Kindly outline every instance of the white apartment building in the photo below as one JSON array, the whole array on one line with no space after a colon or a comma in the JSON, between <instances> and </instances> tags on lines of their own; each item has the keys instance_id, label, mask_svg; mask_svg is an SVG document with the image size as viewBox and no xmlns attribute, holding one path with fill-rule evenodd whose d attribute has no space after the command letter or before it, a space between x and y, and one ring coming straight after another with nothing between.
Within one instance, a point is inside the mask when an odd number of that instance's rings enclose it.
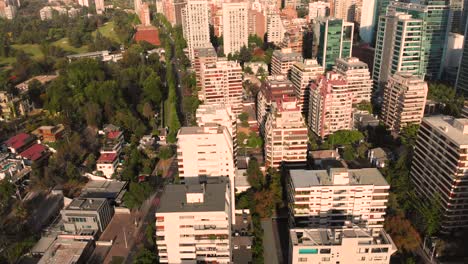
<instances>
[{"instance_id":1,"label":"white apartment building","mask_svg":"<svg viewBox=\"0 0 468 264\"><path fill-rule=\"evenodd\" d=\"M236 115L241 113L242 107L242 69L239 63L235 61L220 60L214 63L202 65L201 76L201 82L202 88L201 93L204 100L204 104L217 104L222 103L231 106L233 111Z\"/></svg>"},{"instance_id":2,"label":"white apartment building","mask_svg":"<svg viewBox=\"0 0 468 264\"><path fill-rule=\"evenodd\" d=\"M309 20L310 20L322 17L326 17L329 15L330 7L330 3L322 1L319 1L315 2L310 2L309 5L309 11L308 16L309 14Z\"/></svg>"},{"instance_id":3,"label":"white apartment building","mask_svg":"<svg viewBox=\"0 0 468 264\"><path fill-rule=\"evenodd\" d=\"M377 236L373 236L371 230L355 227L341 230L337 229L290 229L290 250L289 263L294 264L298 264L307 263L311 264L324 263L332 263L355 264L363 263L370 264L389 264L392 254L396 252L397 248L390 236L382 228L379 232Z\"/></svg>"},{"instance_id":4,"label":"white apartment building","mask_svg":"<svg viewBox=\"0 0 468 264\"><path fill-rule=\"evenodd\" d=\"M284 48L280 50L275 50L273 53L271 63L271 74L274 75L288 75L292 66L297 62L302 62L303 58L301 54L293 51L291 48Z\"/></svg>"},{"instance_id":5,"label":"white apartment building","mask_svg":"<svg viewBox=\"0 0 468 264\"><path fill-rule=\"evenodd\" d=\"M310 88L309 86L310 82L318 79L324 72L323 67L318 63L316 59L304 59L304 62L297 62L292 66L290 75L290 79L294 86L296 95L298 99L298 104L301 108L302 113L305 115L308 115L309 105Z\"/></svg>"},{"instance_id":6,"label":"white apartment building","mask_svg":"<svg viewBox=\"0 0 468 264\"><path fill-rule=\"evenodd\" d=\"M267 16L267 41L275 44L278 45L283 41L285 30L282 20L278 11L274 10L269 10Z\"/></svg>"},{"instance_id":7,"label":"white apartment building","mask_svg":"<svg viewBox=\"0 0 468 264\"><path fill-rule=\"evenodd\" d=\"M356 225L362 227L371 228L378 232L378 229L383 228L385 212L387 205L390 186L377 168L356 169L336 168L331 168L327 170L290 170L287 180L288 197L291 215L290 218L292 224L299 227L338 228L348 227Z\"/></svg>"},{"instance_id":8,"label":"white apartment building","mask_svg":"<svg viewBox=\"0 0 468 264\"><path fill-rule=\"evenodd\" d=\"M208 178L203 181L198 179L184 184L178 184L166 185L165 190L161 198L159 207L156 211L156 242L161 263L195 263L199 262L216 263L232 263L231 232L232 221L231 202L231 187L226 179L219 178Z\"/></svg>"},{"instance_id":9,"label":"white apartment building","mask_svg":"<svg viewBox=\"0 0 468 264\"><path fill-rule=\"evenodd\" d=\"M223 45L224 53L226 56L231 53L239 52L242 46L248 46L248 2L241 2L237 3L233 2L234 3L222 3L222 16L223 21L222 25L223 29Z\"/></svg>"},{"instance_id":10,"label":"white apartment building","mask_svg":"<svg viewBox=\"0 0 468 264\"><path fill-rule=\"evenodd\" d=\"M300 162L305 163L307 159L308 130L301 112L301 108L297 106L297 99L284 96L282 100L278 100L272 104L271 112L267 116L265 130L265 167L271 167L278 168L282 162L288 162L295 163Z\"/></svg>"},{"instance_id":11,"label":"white apartment building","mask_svg":"<svg viewBox=\"0 0 468 264\"><path fill-rule=\"evenodd\" d=\"M373 43L374 39L375 29L377 24L378 18L377 20L378 12L378 5L377 0L360 0L362 1L360 12L359 35L362 40L367 43Z\"/></svg>"},{"instance_id":12,"label":"white apartment building","mask_svg":"<svg viewBox=\"0 0 468 264\"><path fill-rule=\"evenodd\" d=\"M352 111L353 94L349 90L347 82L341 75L331 71L319 78L316 82L312 82L310 86L309 111L308 118L308 124L311 130L317 135L323 138L339 130L351 130L353 126Z\"/></svg>"},{"instance_id":13,"label":"white apartment building","mask_svg":"<svg viewBox=\"0 0 468 264\"><path fill-rule=\"evenodd\" d=\"M356 5L356 1L354 0L331 0L333 4L333 17L340 19L342 19L347 22L354 22L355 18Z\"/></svg>"},{"instance_id":14,"label":"white apartment building","mask_svg":"<svg viewBox=\"0 0 468 264\"><path fill-rule=\"evenodd\" d=\"M353 94L353 105L364 101L371 102L372 81L368 66L367 64L354 57L348 58L340 58L336 59L336 63L334 67L334 71L342 75L347 82L349 91Z\"/></svg>"},{"instance_id":15,"label":"white apartment building","mask_svg":"<svg viewBox=\"0 0 468 264\"><path fill-rule=\"evenodd\" d=\"M410 176L414 184L416 194L424 201L430 202L434 198L434 194L440 197L440 205L442 217L441 222L441 232L445 234L459 232L468 229L468 199L466 195L468 178L468 119L464 118L456 119L449 116L432 116L423 118L417 137L411 169Z\"/></svg>"},{"instance_id":16,"label":"white apartment building","mask_svg":"<svg viewBox=\"0 0 468 264\"><path fill-rule=\"evenodd\" d=\"M189 56L190 60L194 59L194 48L206 47L210 45L209 22L209 13L208 2L205 0L188 0L186 4L182 9L182 19L183 33L184 37L187 41L188 48L189 52Z\"/></svg>"},{"instance_id":17,"label":"white apartment building","mask_svg":"<svg viewBox=\"0 0 468 264\"><path fill-rule=\"evenodd\" d=\"M386 88L384 91L384 99L382 107L381 119L389 129L397 132L401 131L401 129L410 124L419 124L424 115L424 111L428 89L428 85L422 78L409 73L397 73L390 77Z\"/></svg>"}]
</instances>

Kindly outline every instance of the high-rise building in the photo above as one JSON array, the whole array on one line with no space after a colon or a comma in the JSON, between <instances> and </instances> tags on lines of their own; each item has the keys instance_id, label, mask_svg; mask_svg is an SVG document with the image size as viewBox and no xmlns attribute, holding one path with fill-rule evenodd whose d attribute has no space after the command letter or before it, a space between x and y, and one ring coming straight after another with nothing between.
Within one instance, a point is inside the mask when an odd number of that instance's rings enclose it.
<instances>
[{"instance_id":1,"label":"high-rise building","mask_svg":"<svg viewBox=\"0 0 468 264\"><path fill-rule=\"evenodd\" d=\"M248 46L248 2L234 2L232 3L222 3L223 31L223 44L224 54L227 55L232 53L239 52L242 46Z\"/></svg>"},{"instance_id":2,"label":"high-rise building","mask_svg":"<svg viewBox=\"0 0 468 264\"><path fill-rule=\"evenodd\" d=\"M302 54L303 50L303 41L305 29L308 25L308 21L303 18L296 18L289 20L284 20L283 23L285 30L283 40L279 45L280 48L290 48L294 52Z\"/></svg>"},{"instance_id":3,"label":"high-rise building","mask_svg":"<svg viewBox=\"0 0 468 264\"><path fill-rule=\"evenodd\" d=\"M386 84L390 76L397 72L409 72L417 75L424 76L425 69L423 67L421 58L423 53L422 48L423 24L423 20L414 18L408 14L391 10L384 16L380 16L376 44L374 61L373 74L374 89L380 93Z\"/></svg>"},{"instance_id":4,"label":"high-rise building","mask_svg":"<svg viewBox=\"0 0 468 264\"><path fill-rule=\"evenodd\" d=\"M156 241L160 263L180 263L201 261L212 263L232 263L231 241L232 223L232 202L230 194L233 187L222 177L214 178L196 178L184 184L171 184L166 186L160 201L159 207L155 215L156 221Z\"/></svg>"},{"instance_id":5,"label":"high-rise building","mask_svg":"<svg viewBox=\"0 0 468 264\"><path fill-rule=\"evenodd\" d=\"M442 217L440 224L442 233L451 233L468 229L468 200L465 195L466 191L466 183L468 180L468 119L457 119L447 116L432 116L423 118L416 141L410 175L413 182L416 193L423 201L439 201L440 205Z\"/></svg>"},{"instance_id":6,"label":"high-rise building","mask_svg":"<svg viewBox=\"0 0 468 264\"><path fill-rule=\"evenodd\" d=\"M330 11L330 3L321 1L316 1L318 2L310 2L309 5L309 20L326 17L329 15Z\"/></svg>"},{"instance_id":7,"label":"high-rise building","mask_svg":"<svg viewBox=\"0 0 468 264\"><path fill-rule=\"evenodd\" d=\"M284 96L281 100L278 100L272 104L271 110L267 115L265 127L265 167L271 167L278 168L282 162L293 163L305 163L307 159L308 130L301 112L300 106L298 107L296 98Z\"/></svg>"},{"instance_id":8,"label":"high-rise building","mask_svg":"<svg viewBox=\"0 0 468 264\"><path fill-rule=\"evenodd\" d=\"M290 79L294 86L295 90L296 97L298 98L298 105L301 109L303 115L307 116L309 108L310 85L311 81L317 80L324 72L323 67L319 65L316 59L306 59L302 62L297 62L292 66L291 70Z\"/></svg>"},{"instance_id":9,"label":"high-rise building","mask_svg":"<svg viewBox=\"0 0 468 264\"><path fill-rule=\"evenodd\" d=\"M281 17L278 11L276 10L269 10L267 14L267 41L276 44L280 44L283 40L285 31Z\"/></svg>"},{"instance_id":10,"label":"high-rise building","mask_svg":"<svg viewBox=\"0 0 468 264\"><path fill-rule=\"evenodd\" d=\"M332 0L333 2L334 13L334 17L338 19L341 19L347 22L354 22L355 18L356 4L357 1L351 0Z\"/></svg>"},{"instance_id":11,"label":"high-rise building","mask_svg":"<svg viewBox=\"0 0 468 264\"><path fill-rule=\"evenodd\" d=\"M353 103L356 104L365 101L370 102L371 96L372 85L372 81L369 70L367 64L354 57L348 58L340 58L336 60L336 64L334 67L334 71L344 76L344 78L347 82L349 91L353 93Z\"/></svg>"},{"instance_id":12,"label":"high-rise building","mask_svg":"<svg viewBox=\"0 0 468 264\"><path fill-rule=\"evenodd\" d=\"M290 230L290 250L289 263L294 264L311 263L357 263L380 264L389 264L391 259L392 254L396 252L397 248L390 236L382 228L379 232L377 236L373 236L371 230L354 227L355 228L337 229L308 229L298 228Z\"/></svg>"},{"instance_id":13,"label":"high-rise building","mask_svg":"<svg viewBox=\"0 0 468 264\"><path fill-rule=\"evenodd\" d=\"M382 107L381 119L389 129L398 132L407 125L414 124L419 124L424 114L424 110L428 89L427 83L421 78L410 73L396 73L388 79L388 83L384 91L384 99Z\"/></svg>"},{"instance_id":14,"label":"high-rise building","mask_svg":"<svg viewBox=\"0 0 468 264\"><path fill-rule=\"evenodd\" d=\"M322 138L339 130L352 130L352 111L353 93L349 90L348 85L343 76L331 71L321 77L310 85L310 94L309 105L308 124L310 128L314 133Z\"/></svg>"},{"instance_id":15,"label":"high-rise building","mask_svg":"<svg viewBox=\"0 0 468 264\"><path fill-rule=\"evenodd\" d=\"M194 58L192 61L192 65L195 71L196 81L196 85L199 90L199 99L203 101L204 99L202 96L201 87L202 89L201 76L201 71L205 64L212 64L216 62L217 60L217 54L213 46L210 45L206 47L196 48L194 50Z\"/></svg>"},{"instance_id":16,"label":"high-rise building","mask_svg":"<svg viewBox=\"0 0 468 264\"><path fill-rule=\"evenodd\" d=\"M95 0L95 6L97 15L98 14L102 14L105 10L104 0Z\"/></svg>"},{"instance_id":17,"label":"high-rise building","mask_svg":"<svg viewBox=\"0 0 468 264\"><path fill-rule=\"evenodd\" d=\"M262 39L264 38L266 30L266 16L261 12L256 10L250 9L248 12L248 34L251 35L255 35Z\"/></svg>"},{"instance_id":18,"label":"high-rise building","mask_svg":"<svg viewBox=\"0 0 468 264\"><path fill-rule=\"evenodd\" d=\"M189 56L190 60L194 59L194 48L206 47L210 45L209 23L208 2L205 0L188 0L186 4L182 9L182 17L183 33L184 37L187 41L188 48L189 52Z\"/></svg>"},{"instance_id":19,"label":"high-rise building","mask_svg":"<svg viewBox=\"0 0 468 264\"><path fill-rule=\"evenodd\" d=\"M353 37L354 25L353 23L345 22L342 19L326 18L324 19L317 19L314 23L314 29L315 39L319 41L314 45L317 45L317 56L318 61L325 69L330 70L334 64L337 58L342 58L351 57Z\"/></svg>"},{"instance_id":20,"label":"high-rise building","mask_svg":"<svg viewBox=\"0 0 468 264\"><path fill-rule=\"evenodd\" d=\"M450 21L449 27L450 25L450 31L455 33L459 33L463 34L465 30L466 24L464 24L464 16L466 12L466 6L464 6L468 3L464 0L451 0L449 1L450 11Z\"/></svg>"},{"instance_id":21,"label":"high-rise building","mask_svg":"<svg viewBox=\"0 0 468 264\"><path fill-rule=\"evenodd\" d=\"M293 225L299 227L334 228L339 228L357 226L371 228L376 232L383 227L390 186L377 168L356 169L338 168L331 168L327 170L290 170L287 179L287 189L291 215L290 220Z\"/></svg>"},{"instance_id":22,"label":"high-rise building","mask_svg":"<svg viewBox=\"0 0 468 264\"><path fill-rule=\"evenodd\" d=\"M427 1L427 3L417 4L392 1L387 8L387 13L392 14L399 12L410 14L412 18L422 20L422 29L421 44L422 42L421 65L428 79L435 80L440 79L442 74L444 59L444 47L445 47L448 34L449 8L445 1ZM380 53L376 52L376 57L380 55Z\"/></svg>"},{"instance_id":23,"label":"high-rise building","mask_svg":"<svg viewBox=\"0 0 468 264\"><path fill-rule=\"evenodd\" d=\"M465 31L463 50L463 51L458 71L456 83L456 88L457 92L462 93L466 96L468 95L468 36L468 24Z\"/></svg>"},{"instance_id":24,"label":"high-rise building","mask_svg":"<svg viewBox=\"0 0 468 264\"><path fill-rule=\"evenodd\" d=\"M295 89L292 83L283 75L273 75L267 77L264 81L257 96L257 121L259 125L261 133L263 133L266 120L267 114L270 110L272 103L282 99L284 96L293 97L295 96Z\"/></svg>"},{"instance_id":25,"label":"high-rise building","mask_svg":"<svg viewBox=\"0 0 468 264\"><path fill-rule=\"evenodd\" d=\"M301 62L303 59L301 54L296 52L293 52L292 49L288 48L284 48L280 50L275 50L273 53L271 61L271 71L272 75L283 75L288 76L291 68L296 62Z\"/></svg>"},{"instance_id":26,"label":"high-rise building","mask_svg":"<svg viewBox=\"0 0 468 264\"><path fill-rule=\"evenodd\" d=\"M242 106L241 107L242 97L242 67L235 61L229 61L225 60L223 61L218 61L212 64L204 64L201 71L202 88L201 93L205 104L216 104L223 103L231 106L235 114L240 114Z\"/></svg>"},{"instance_id":27,"label":"high-rise building","mask_svg":"<svg viewBox=\"0 0 468 264\"><path fill-rule=\"evenodd\" d=\"M359 36L364 42L372 44L374 43L374 38L376 30L376 26L378 18L378 13L377 6L378 8L377 0L362 0L362 7L360 12L359 31Z\"/></svg>"},{"instance_id":28,"label":"high-rise building","mask_svg":"<svg viewBox=\"0 0 468 264\"><path fill-rule=\"evenodd\" d=\"M139 13L139 17L140 19L141 25L145 26L149 26L151 25L150 12L148 3L142 3L140 7Z\"/></svg>"}]
</instances>

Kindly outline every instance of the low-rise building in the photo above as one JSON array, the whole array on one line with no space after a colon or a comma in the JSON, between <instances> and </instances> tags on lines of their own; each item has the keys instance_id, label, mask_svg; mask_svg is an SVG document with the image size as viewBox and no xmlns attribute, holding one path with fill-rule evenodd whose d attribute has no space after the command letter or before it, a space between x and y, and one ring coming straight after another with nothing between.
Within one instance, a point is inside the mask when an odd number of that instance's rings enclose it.
<instances>
[{"instance_id":1,"label":"low-rise building","mask_svg":"<svg viewBox=\"0 0 468 264\"><path fill-rule=\"evenodd\" d=\"M356 225L375 229L383 227L385 212L387 204L390 186L380 172L375 168L357 169L335 168L331 168L327 170L290 170L287 182L288 197L291 215L290 219L292 224L299 227L342 228Z\"/></svg>"},{"instance_id":2,"label":"low-rise building","mask_svg":"<svg viewBox=\"0 0 468 264\"><path fill-rule=\"evenodd\" d=\"M34 106L27 95L25 94L14 95L5 91L0 91L0 121L10 121L15 119L19 117L28 115L30 112L34 110Z\"/></svg>"},{"instance_id":3,"label":"low-rise building","mask_svg":"<svg viewBox=\"0 0 468 264\"><path fill-rule=\"evenodd\" d=\"M318 150L314 151L310 151L310 156L312 160L315 167L319 167L322 168L322 162L328 160L338 160L341 158L340 157L339 153L335 150Z\"/></svg>"},{"instance_id":4,"label":"low-rise building","mask_svg":"<svg viewBox=\"0 0 468 264\"><path fill-rule=\"evenodd\" d=\"M260 75L265 74L263 75L268 75L268 66L266 63L262 62L245 62L244 65L244 71L246 68L250 68L253 74L256 75Z\"/></svg>"},{"instance_id":5,"label":"low-rise building","mask_svg":"<svg viewBox=\"0 0 468 264\"><path fill-rule=\"evenodd\" d=\"M52 243L44 253L44 254L39 261L38 264L53 264L68 263L85 264L88 260L92 253L95 247L94 241L90 240L75 240L71 238L61 238L59 237Z\"/></svg>"},{"instance_id":6,"label":"low-rise building","mask_svg":"<svg viewBox=\"0 0 468 264\"><path fill-rule=\"evenodd\" d=\"M15 86L19 91L20 93L24 93L28 91L30 83L35 80L42 84L43 85L50 82L58 77L58 75L38 75L40 76L35 76Z\"/></svg>"},{"instance_id":7,"label":"low-rise building","mask_svg":"<svg viewBox=\"0 0 468 264\"><path fill-rule=\"evenodd\" d=\"M6 141L5 140L4 144L12 154L17 154L25 150L34 144L35 144L36 140L35 137L30 135L26 133L20 133L10 138Z\"/></svg>"},{"instance_id":8,"label":"low-rise building","mask_svg":"<svg viewBox=\"0 0 468 264\"><path fill-rule=\"evenodd\" d=\"M118 155L120 154L123 147L124 139L124 135L122 131L118 130L116 131L110 131L105 134L105 139L104 137L103 145L101 148L100 152L101 154L114 153Z\"/></svg>"},{"instance_id":9,"label":"low-rise building","mask_svg":"<svg viewBox=\"0 0 468 264\"><path fill-rule=\"evenodd\" d=\"M82 190L80 196L82 198L103 198L108 199L111 205L119 205L122 203L124 194L126 193L126 188L129 182L114 180L90 180L85 186Z\"/></svg>"},{"instance_id":10,"label":"low-rise building","mask_svg":"<svg viewBox=\"0 0 468 264\"><path fill-rule=\"evenodd\" d=\"M341 230L337 229L292 229L289 231L290 235L290 250L289 263L295 264L306 263L314 264L319 263L358 263L381 264L386 264L390 263L391 255L397 251L397 248L390 236L382 228L375 237L371 230L355 227Z\"/></svg>"},{"instance_id":11,"label":"low-rise building","mask_svg":"<svg viewBox=\"0 0 468 264\"><path fill-rule=\"evenodd\" d=\"M390 152L387 150L380 148L373 148L368 151L368 158L370 163L374 166L378 168L383 168L387 166L390 159Z\"/></svg>"},{"instance_id":12,"label":"low-rise building","mask_svg":"<svg viewBox=\"0 0 468 264\"><path fill-rule=\"evenodd\" d=\"M0 180L7 179L12 183L16 183L20 181L27 176L28 176L31 171L31 167L25 164L25 162L21 159L17 159L13 157L7 153L0 153Z\"/></svg>"},{"instance_id":13,"label":"low-rise building","mask_svg":"<svg viewBox=\"0 0 468 264\"><path fill-rule=\"evenodd\" d=\"M112 176L116 171L119 162L117 153L102 153L96 162L96 167L98 172L99 170L108 179L112 177Z\"/></svg>"},{"instance_id":14,"label":"low-rise building","mask_svg":"<svg viewBox=\"0 0 468 264\"><path fill-rule=\"evenodd\" d=\"M375 128L380 125L380 121L377 116L375 116L366 111L358 111L354 110L353 113L353 128L358 130L361 131L365 131L369 128Z\"/></svg>"},{"instance_id":15,"label":"low-rise building","mask_svg":"<svg viewBox=\"0 0 468 264\"><path fill-rule=\"evenodd\" d=\"M38 139L43 141L44 142L55 142L60 139L61 139L64 133L65 129L63 125L59 124L60 125L52 126L41 126L32 132L32 134L36 136Z\"/></svg>"},{"instance_id":16,"label":"low-rise building","mask_svg":"<svg viewBox=\"0 0 468 264\"><path fill-rule=\"evenodd\" d=\"M166 185L165 190L161 198L159 207L156 212L156 241L160 263L182 263L186 261L194 262L198 261L222 263L232 263L232 242L231 238L232 224L231 186L228 179L221 177L212 178L206 177L188 181L184 184Z\"/></svg>"},{"instance_id":17,"label":"low-rise building","mask_svg":"<svg viewBox=\"0 0 468 264\"><path fill-rule=\"evenodd\" d=\"M61 215L64 225L65 232L78 235L84 235L99 236L105 229L111 220L114 214L114 209L106 198L76 198L67 206L61 210Z\"/></svg>"}]
</instances>

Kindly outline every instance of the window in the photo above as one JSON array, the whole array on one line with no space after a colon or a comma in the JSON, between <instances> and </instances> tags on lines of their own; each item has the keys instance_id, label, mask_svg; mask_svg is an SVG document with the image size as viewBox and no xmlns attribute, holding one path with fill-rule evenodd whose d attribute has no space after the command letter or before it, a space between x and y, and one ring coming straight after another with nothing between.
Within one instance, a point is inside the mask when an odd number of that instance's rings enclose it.
<instances>
[{"instance_id":1,"label":"window","mask_svg":"<svg viewBox=\"0 0 468 264\"><path fill-rule=\"evenodd\" d=\"M330 261L330 257L323 257L322 260L323 261L327 262Z\"/></svg>"},{"instance_id":2,"label":"window","mask_svg":"<svg viewBox=\"0 0 468 264\"><path fill-rule=\"evenodd\" d=\"M318 249L314 249L314 248L309 249L303 248L305 249L299 249L299 254L318 254Z\"/></svg>"},{"instance_id":3,"label":"window","mask_svg":"<svg viewBox=\"0 0 468 264\"><path fill-rule=\"evenodd\" d=\"M307 258L300 258L299 257L298 262L307 262Z\"/></svg>"}]
</instances>

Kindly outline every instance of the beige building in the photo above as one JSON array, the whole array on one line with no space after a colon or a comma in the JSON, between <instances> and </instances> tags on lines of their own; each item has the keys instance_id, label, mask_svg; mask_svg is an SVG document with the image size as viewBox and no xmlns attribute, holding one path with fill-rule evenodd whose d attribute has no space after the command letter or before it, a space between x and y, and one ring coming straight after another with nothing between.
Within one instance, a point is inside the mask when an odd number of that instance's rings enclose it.
<instances>
[{"instance_id":1,"label":"beige building","mask_svg":"<svg viewBox=\"0 0 468 264\"><path fill-rule=\"evenodd\" d=\"M166 185L165 190L161 198L159 207L156 211L156 241L160 263L194 263L198 262L215 263L232 263L231 228L232 224L231 199L229 195L232 191L228 181L220 177L218 178L207 178L203 181L197 178L190 182L183 184Z\"/></svg>"},{"instance_id":2,"label":"beige building","mask_svg":"<svg viewBox=\"0 0 468 264\"><path fill-rule=\"evenodd\" d=\"M199 48L195 48L194 51L194 58L192 61L192 67L194 68L196 77L196 82L197 88L201 90L202 85L201 80L201 71L205 64L211 64L216 63L217 59L217 54L213 46L209 45L210 46ZM201 92L199 92L199 99L203 101L204 99L200 96L202 96Z\"/></svg>"},{"instance_id":3,"label":"beige building","mask_svg":"<svg viewBox=\"0 0 468 264\"><path fill-rule=\"evenodd\" d=\"M294 264L298 264L307 263L311 264L324 263L332 263L355 264L363 263L370 264L389 264L392 254L396 252L397 248L390 236L382 229L379 231L377 236L373 236L371 230L354 227L355 228L337 229L290 229L290 250L289 263Z\"/></svg>"},{"instance_id":4,"label":"beige building","mask_svg":"<svg viewBox=\"0 0 468 264\"><path fill-rule=\"evenodd\" d=\"M278 168L282 162L299 163L305 163L307 159L308 130L300 109L295 98L283 97L284 98L273 103L271 111L267 116L265 128L265 167L271 167Z\"/></svg>"},{"instance_id":5,"label":"beige building","mask_svg":"<svg viewBox=\"0 0 468 264\"><path fill-rule=\"evenodd\" d=\"M340 228L353 226L357 225L361 227L372 228L376 230L383 228L385 212L387 205L390 186L377 168L356 169L336 168L331 168L327 170L290 170L287 182L288 197L291 215L291 221L296 227Z\"/></svg>"},{"instance_id":6,"label":"beige building","mask_svg":"<svg viewBox=\"0 0 468 264\"><path fill-rule=\"evenodd\" d=\"M234 61L221 60L211 64L203 64L201 72L201 82L202 86L201 95L204 100L204 104L216 104L223 103L231 106L235 114L240 114L242 107L242 69L238 62Z\"/></svg>"},{"instance_id":7,"label":"beige building","mask_svg":"<svg viewBox=\"0 0 468 264\"><path fill-rule=\"evenodd\" d=\"M310 88L308 123L311 130L317 135L323 138L339 130L351 130L353 126L352 111L353 94L349 91L348 84L342 75L338 74L335 72L328 72L327 74L322 76L315 82L311 83Z\"/></svg>"},{"instance_id":8,"label":"beige building","mask_svg":"<svg viewBox=\"0 0 468 264\"><path fill-rule=\"evenodd\" d=\"M292 66L296 63L298 62L302 62L303 59L301 54L296 52L293 52L291 48L284 48L280 50L275 50L273 53L271 63L271 74L274 75L288 75Z\"/></svg>"},{"instance_id":9,"label":"beige building","mask_svg":"<svg viewBox=\"0 0 468 264\"><path fill-rule=\"evenodd\" d=\"M463 109L462 110L462 114L461 112L462 117L467 118L468 118L468 101L466 100L465 100Z\"/></svg>"},{"instance_id":10,"label":"beige building","mask_svg":"<svg viewBox=\"0 0 468 264\"><path fill-rule=\"evenodd\" d=\"M267 41L275 44L278 45L282 42L284 37L285 29L283 25L283 22L279 13L279 11L275 10L269 10L267 14Z\"/></svg>"},{"instance_id":11,"label":"beige building","mask_svg":"<svg viewBox=\"0 0 468 264\"><path fill-rule=\"evenodd\" d=\"M231 3L222 3L222 13L223 21L222 25L223 29L223 45L224 53L226 56L231 53L233 54L240 51L242 46L248 46L248 38L249 34L248 29L248 2L235 2Z\"/></svg>"},{"instance_id":12,"label":"beige building","mask_svg":"<svg viewBox=\"0 0 468 264\"><path fill-rule=\"evenodd\" d=\"M468 228L468 198L466 198L466 183L468 179L468 119L457 119L447 116L432 116L423 118L417 137L411 169L410 175L414 185L416 193L424 201L431 201L435 195L439 196L442 211L441 228L441 232L447 234L467 230Z\"/></svg>"},{"instance_id":13,"label":"beige building","mask_svg":"<svg viewBox=\"0 0 468 264\"><path fill-rule=\"evenodd\" d=\"M309 14L309 20L326 17L329 15L330 11L330 3L328 2L321 1L317 1L315 2L310 2L309 5L309 11L308 16Z\"/></svg>"},{"instance_id":14,"label":"beige building","mask_svg":"<svg viewBox=\"0 0 468 264\"><path fill-rule=\"evenodd\" d=\"M292 66L290 75L290 79L294 86L296 95L298 99L298 104L301 108L302 113L305 115L308 115L309 105L310 88L309 86L311 82L317 80L324 72L323 66L319 65L316 59L304 59L304 62L297 62Z\"/></svg>"},{"instance_id":15,"label":"beige building","mask_svg":"<svg viewBox=\"0 0 468 264\"><path fill-rule=\"evenodd\" d=\"M182 17L183 35L187 42L189 52L189 56L190 60L194 59L194 48L206 47L210 45L209 22L209 17L208 2L205 0L188 0L186 4L182 9Z\"/></svg>"},{"instance_id":16,"label":"beige building","mask_svg":"<svg viewBox=\"0 0 468 264\"><path fill-rule=\"evenodd\" d=\"M334 67L334 71L338 73L343 75L348 84L348 88L353 95L353 105L364 101L371 102L372 81L368 66L367 64L354 57L349 58L340 58L336 59L336 63Z\"/></svg>"},{"instance_id":17,"label":"beige building","mask_svg":"<svg viewBox=\"0 0 468 264\"><path fill-rule=\"evenodd\" d=\"M384 91L384 99L382 107L381 119L390 130L398 132L407 125L414 124L419 124L424 114L424 110L428 89L427 83L422 78L409 73L397 73L389 78L387 85Z\"/></svg>"}]
</instances>

